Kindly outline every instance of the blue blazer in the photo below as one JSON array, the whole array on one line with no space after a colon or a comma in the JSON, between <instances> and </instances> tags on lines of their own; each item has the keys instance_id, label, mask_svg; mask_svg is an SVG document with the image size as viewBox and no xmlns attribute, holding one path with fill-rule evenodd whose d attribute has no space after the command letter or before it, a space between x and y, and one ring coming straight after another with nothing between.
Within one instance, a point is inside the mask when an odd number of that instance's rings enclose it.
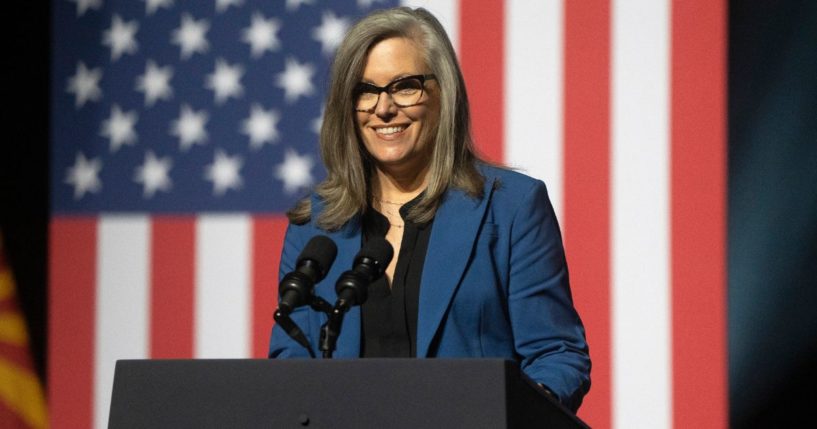
<instances>
[{"instance_id":1,"label":"blue blazer","mask_svg":"<svg viewBox=\"0 0 817 429\"><path fill-rule=\"evenodd\" d=\"M484 197L475 199L458 190L447 190L436 213L423 269L420 291L416 347L418 357L498 357L517 361L524 372L535 381L548 387L564 405L575 411L589 388L590 361L582 323L573 306L560 231L544 183L519 173L495 167L480 166L485 180ZM290 225L287 231L281 259L280 276L292 271L297 257L309 239L318 234L328 235L338 245L338 256L326 278L316 285L315 292L331 303L335 302L334 282L342 272L351 269L354 257L361 247L361 221L357 216L338 231L330 232L320 229L311 221L303 225ZM356 306L346 315L334 357L356 358L360 355L361 325L360 309ZM320 327L327 318L320 313L303 306L292 313L292 317L305 333L317 353ZM276 326L271 334L270 358L309 357L307 352ZM313 196L313 221L322 209L321 201Z\"/></svg>"}]
</instances>

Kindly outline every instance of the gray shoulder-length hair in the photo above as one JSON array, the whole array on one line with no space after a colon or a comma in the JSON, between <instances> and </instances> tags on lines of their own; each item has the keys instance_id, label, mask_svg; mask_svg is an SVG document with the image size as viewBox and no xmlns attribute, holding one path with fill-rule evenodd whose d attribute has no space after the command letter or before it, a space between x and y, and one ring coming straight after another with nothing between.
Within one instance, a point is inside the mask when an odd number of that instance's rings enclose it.
<instances>
[{"instance_id":1,"label":"gray shoulder-length hair","mask_svg":"<svg viewBox=\"0 0 817 429\"><path fill-rule=\"evenodd\" d=\"M370 181L373 176L373 161L360 140L355 119L354 91L362 76L369 51L377 43L390 37L404 37L412 40L421 47L427 65L436 76L440 97L440 113L429 166L427 187L421 199L407 215L412 222L425 222L432 219L443 195L449 187L457 188L478 199L482 194L484 180L476 166L478 158L474 150L470 132L469 106L463 77L452 45L440 22L428 10L399 7L375 12L358 21L348 32L338 49L332 67L330 85L320 136L321 155L327 171L327 178L315 188L324 206L316 222L319 227L326 230L337 230L356 215L366 211L371 197ZM301 200L288 214L290 221L299 225L311 219L311 203L308 197Z\"/></svg>"}]
</instances>

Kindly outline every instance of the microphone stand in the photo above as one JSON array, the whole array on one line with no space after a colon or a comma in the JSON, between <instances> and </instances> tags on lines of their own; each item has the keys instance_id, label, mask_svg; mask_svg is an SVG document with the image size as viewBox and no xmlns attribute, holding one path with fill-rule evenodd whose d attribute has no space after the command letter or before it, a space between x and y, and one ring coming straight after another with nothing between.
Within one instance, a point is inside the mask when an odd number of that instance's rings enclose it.
<instances>
[{"instance_id":1,"label":"microphone stand","mask_svg":"<svg viewBox=\"0 0 817 429\"><path fill-rule=\"evenodd\" d=\"M274 313L273 317L277 325L284 329L287 335L307 350L311 358L316 358L315 354L310 345L304 333L294 322L289 315L278 308Z\"/></svg>"},{"instance_id":2,"label":"microphone stand","mask_svg":"<svg viewBox=\"0 0 817 429\"><path fill-rule=\"evenodd\" d=\"M276 323L283 328L287 335L307 350L311 358L316 358L315 352L312 349L307 338L303 332L291 318L288 311L282 311L280 307L275 312L273 316ZM324 299L316 295L310 295L308 305L313 309L324 313L331 318L333 311L333 307ZM323 337L323 331L320 336ZM331 358L331 352L329 357Z\"/></svg>"},{"instance_id":3,"label":"microphone stand","mask_svg":"<svg viewBox=\"0 0 817 429\"><path fill-rule=\"evenodd\" d=\"M322 325L320 332L319 348L322 352L322 357L325 359L331 359L336 348L337 340L339 336L344 316L348 308L344 310L337 305L328 315L328 321Z\"/></svg>"}]
</instances>

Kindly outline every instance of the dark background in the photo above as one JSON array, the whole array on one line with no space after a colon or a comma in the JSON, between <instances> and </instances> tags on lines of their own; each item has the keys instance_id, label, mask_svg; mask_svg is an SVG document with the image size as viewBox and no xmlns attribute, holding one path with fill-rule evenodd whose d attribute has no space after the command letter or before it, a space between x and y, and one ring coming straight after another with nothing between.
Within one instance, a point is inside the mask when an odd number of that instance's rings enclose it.
<instances>
[{"instance_id":1,"label":"dark background","mask_svg":"<svg viewBox=\"0 0 817 429\"><path fill-rule=\"evenodd\" d=\"M48 187L49 161L48 151L49 133L49 55L50 25L49 1L35 1L28 7L21 6L5 8L0 16L0 141L0 226L5 252L15 278L19 300L28 322L35 363L40 374L44 373L47 315L47 245L49 192Z\"/></svg>"},{"instance_id":2,"label":"dark background","mask_svg":"<svg viewBox=\"0 0 817 429\"><path fill-rule=\"evenodd\" d=\"M813 420L817 413L817 231L817 2L807 0L778 2L733 0L729 2L729 166L728 225L730 426L735 427L795 426ZM15 274L20 302L28 319L36 367L44 375L47 315L47 276L49 96L49 6L32 1L30 6L4 11L2 21L0 92L2 135L0 146L0 227L4 236L6 253Z\"/></svg>"},{"instance_id":3,"label":"dark background","mask_svg":"<svg viewBox=\"0 0 817 429\"><path fill-rule=\"evenodd\" d=\"M729 70L729 197L728 204L729 352L730 404L733 427L800 427L817 417L817 234L817 1L730 1Z\"/></svg>"}]
</instances>

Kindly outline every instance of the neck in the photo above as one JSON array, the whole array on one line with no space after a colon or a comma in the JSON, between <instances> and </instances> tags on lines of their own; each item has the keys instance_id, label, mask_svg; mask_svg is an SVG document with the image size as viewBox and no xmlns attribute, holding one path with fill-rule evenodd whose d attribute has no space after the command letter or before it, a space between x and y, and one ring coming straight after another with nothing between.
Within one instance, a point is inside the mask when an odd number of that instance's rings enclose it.
<instances>
[{"instance_id":1,"label":"neck","mask_svg":"<svg viewBox=\"0 0 817 429\"><path fill-rule=\"evenodd\" d=\"M398 171L376 168L376 174L373 182L375 198L383 200L399 202L405 202L409 201L421 193L427 187L427 180L428 166L424 166L422 169L411 171Z\"/></svg>"}]
</instances>

